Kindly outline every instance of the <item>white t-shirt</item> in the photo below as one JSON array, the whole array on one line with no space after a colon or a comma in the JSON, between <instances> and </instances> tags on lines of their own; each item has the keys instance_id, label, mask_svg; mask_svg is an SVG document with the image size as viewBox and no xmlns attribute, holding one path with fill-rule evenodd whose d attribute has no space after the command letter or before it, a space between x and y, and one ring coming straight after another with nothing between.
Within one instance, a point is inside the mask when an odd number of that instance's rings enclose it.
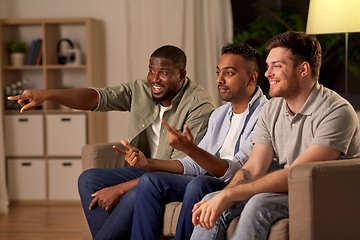
<instances>
[{"instance_id":1,"label":"white t-shirt","mask_svg":"<svg viewBox=\"0 0 360 240\"><path fill-rule=\"evenodd\" d=\"M155 158L159 142L160 132L161 125L161 121L160 121L163 117L164 112L166 111L167 107L165 107L160 104L157 106L160 106L159 113L157 117L154 121L146 130L147 135L148 137L150 148L151 158Z\"/></svg>"},{"instance_id":2,"label":"white t-shirt","mask_svg":"<svg viewBox=\"0 0 360 240\"><path fill-rule=\"evenodd\" d=\"M219 151L220 158L222 159L226 159L230 160L234 158L234 150L237 138L237 134L240 123L243 113L239 113L241 114L233 114L232 118L231 119L231 125L224 142Z\"/></svg>"}]
</instances>

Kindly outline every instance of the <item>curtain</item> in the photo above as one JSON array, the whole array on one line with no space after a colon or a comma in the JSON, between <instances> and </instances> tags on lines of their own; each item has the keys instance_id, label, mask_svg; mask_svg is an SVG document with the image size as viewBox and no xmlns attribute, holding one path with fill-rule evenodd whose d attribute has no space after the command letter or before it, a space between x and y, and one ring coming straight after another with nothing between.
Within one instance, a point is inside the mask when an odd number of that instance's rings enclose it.
<instances>
[{"instance_id":1,"label":"curtain","mask_svg":"<svg viewBox=\"0 0 360 240\"><path fill-rule=\"evenodd\" d=\"M184 50L187 56L187 76L204 87L211 95L215 100L218 106L222 104L221 99L216 86L216 67L221 55L221 47L232 42L233 33L231 4L231 0L154 0L150 1L146 0L128 0L126 7L127 30L126 34L128 38L129 47L127 54L130 79L140 78L147 75L147 70L143 67L148 65L149 57L154 50L163 45L169 44L177 46Z\"/></svg>"},{"instance_id":2,"label":"curtain","mask_svg":"<svg viewBox=\"0 0 360 240\"><path fill-rule=\"evenodd\" d=\"M6 168L5 159L4 138L4 132L3 127L0 127L0 178L0 214L7 214L9 210L8 211L9 202L7 194L6 179ZM0 107L0 126L3 126L3 109L4 108ZM3 106L3 93L4 92L0 91L0 106Z\"/></svg>"}]
</instances>

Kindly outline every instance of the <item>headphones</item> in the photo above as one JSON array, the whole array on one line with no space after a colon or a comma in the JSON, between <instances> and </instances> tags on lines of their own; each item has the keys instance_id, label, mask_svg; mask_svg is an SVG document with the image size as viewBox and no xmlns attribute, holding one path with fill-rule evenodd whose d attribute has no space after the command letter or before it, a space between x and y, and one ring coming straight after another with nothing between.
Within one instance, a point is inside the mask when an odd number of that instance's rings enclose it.
<instances>
[{"instance_id":1,"label":"headphones","mask_svg":"<svg viewBox=\"0 0 360 240\"><path fill-rule=\"evenodd\" d=\"M75 52L73 51L61 51L60 48L62 42L67 42L72 50L74 49L74 45L73 44L69 39L63 38L64 39L60 39L57 44L57 50L58 60L59 64L73 63L75 60Z\"/></svg>"}]
</instances>

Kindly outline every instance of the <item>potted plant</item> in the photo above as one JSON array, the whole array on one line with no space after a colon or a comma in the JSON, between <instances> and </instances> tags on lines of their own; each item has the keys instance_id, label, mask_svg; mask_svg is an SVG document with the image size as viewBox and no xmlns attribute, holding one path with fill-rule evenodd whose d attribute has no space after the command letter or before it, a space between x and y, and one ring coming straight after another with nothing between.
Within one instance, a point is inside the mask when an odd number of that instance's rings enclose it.
<instances>
[{"instance_id":1,"label":"potted plant","mask_svg":"<svg viewBox=\"0 0 360 240\"><path fill-rule=\"evenodd\" d=\"M7 49L9 53L10 57L10 61L12 65L24 65L25 55L27 51L26 44L23 42L19 40L14 40L7 43Z\"/></svg>"}]
</instances>

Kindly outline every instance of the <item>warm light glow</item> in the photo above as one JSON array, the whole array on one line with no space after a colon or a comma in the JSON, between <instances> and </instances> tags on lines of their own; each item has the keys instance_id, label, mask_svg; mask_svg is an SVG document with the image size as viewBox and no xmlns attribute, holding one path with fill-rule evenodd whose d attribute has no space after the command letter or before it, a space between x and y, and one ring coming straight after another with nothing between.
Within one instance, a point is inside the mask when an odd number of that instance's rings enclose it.
<instances>
[{"instance_id":1,"label":"warm light glow","mask_svg":"<svg viewBox=\"0 0 360 240\"><path fill-rule=\"evenodd\" d=\"M307 24L306 33L311 34L341 33L360 32L360 0L310 0L308 16L307 20Z\"/></svg>"}]
</instances>

